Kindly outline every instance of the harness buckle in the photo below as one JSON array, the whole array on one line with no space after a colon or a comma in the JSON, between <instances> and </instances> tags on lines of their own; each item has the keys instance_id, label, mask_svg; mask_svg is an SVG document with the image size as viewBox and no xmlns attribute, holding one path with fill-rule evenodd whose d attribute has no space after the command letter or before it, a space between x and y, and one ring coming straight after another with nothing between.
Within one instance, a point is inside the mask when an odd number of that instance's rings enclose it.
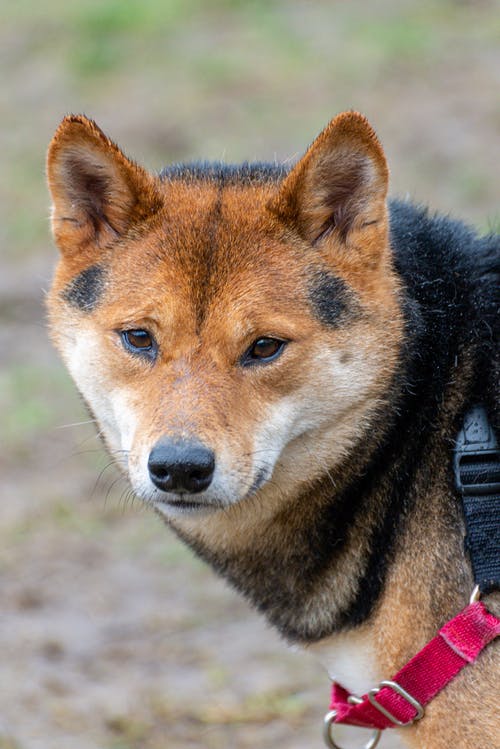
<instances>
[{"instance_id":1,"label":"harness buckle","mask_svg":"<svg viewBox=\"0 0 500 749\"><path fill-rule=\"evenodd\" d=\"M379 686L370 690L367 695L371 704L389 720L396 725L401 727L410 725L424 716L424 707L408 692L395 681L385 680L380 682ZM406 722L401 721L382 705L375 700L376 696L384 686L391 689L397 694L405 699L416 711L416 716L412 719Z\"/></svg>"},{"instance_id":2,"label":"harness buckle","mask_svg":"<svg viewBox=\"0 0 500 749\"><path fill-rule=\"evenodd\" d=\"M481 593L480 586L476 584L472 591L469 602L470 605L476 603L480 600L481 596Z\"/></svg>"},{"instance_id":3,"label":"harness buckle","mask_svg":"<svg viewBox=\"0 0 500 749\"><path fill-rule=\"evenodd\" d=\"M500 492L500 452L495 435L489 423L485 408L479 405L472 408L466 415L463 426L457 436L454 454L454 470L457 489L464 495L490 495Z\"/></svg>"}]
</instances>

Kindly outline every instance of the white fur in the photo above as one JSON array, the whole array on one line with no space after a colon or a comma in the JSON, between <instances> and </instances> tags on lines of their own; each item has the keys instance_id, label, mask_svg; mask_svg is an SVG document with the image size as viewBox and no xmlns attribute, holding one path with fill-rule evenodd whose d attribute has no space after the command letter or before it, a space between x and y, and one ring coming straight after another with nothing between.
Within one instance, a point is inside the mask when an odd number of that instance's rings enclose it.
<instances>
[{"instance_id":1,"label":"white fur","mask_svg":"<svg viewBox=\"0 0 500 749\"><path fill-rule=\"evenodd\" d=\"M98 419L99 425L109 447L114 454L119 456L123 463L131 450L138 425L138 418L130 404L127 392L111 385L101 374L102 345L93 328L81 325L76 335L65 339L63 345L63 355L69 370L81 393Z\"/></svg>"},{"instance_id":2,"label":"white fur","mask_svg":"<svg viewBox=\"0 0 500 749\"><path fill-rule=\"evenodd\" d=\"M330 350L321 345L310 359L311 377L293 392L268 405L263 411L261 423L255 427L251 455L242 456L241 446L233 444L229 435L219 434L217 446L210 445L216 452L216 466L212 482L206 491L197 494L196 501L210 505L229 507L253 493L254 482L261 474L267 483L271 478L280 496L294 491L306 478L310 481L341 460L359 435L359 429L368 406L363 396L376 380L381 362L366 361L366 353L348 339L335 350ZM142 423L133 389L118 388L103 363L103 335L97 335L92 323L80 321L77 329L69 329L61 347L69 369L81 392L95 414L109 448L127 466L130 480L135 492L145 501L155 504L164 515L178 517L180 513L196 514L199 508L173 508L168 501L179 497L158 490L151 481L148 469L148 460L152 447L152 423ZM200 387L194 381L191 387Z\"/></svg>"},{"instance_id":3,"label":"white fur","mask_svg":"<svg viewBox=\"0 0 500 749\"><path fill-rule=\"evenodd\" d=\"M312 653L321 663L328 673L330 678L345 688L352 694L359 696L377 686L382 676L378 674L375 660L373 644L368 633L364 631L354 630L333 636L307 647L308 652Z\"/></svg>"}]
</instances>

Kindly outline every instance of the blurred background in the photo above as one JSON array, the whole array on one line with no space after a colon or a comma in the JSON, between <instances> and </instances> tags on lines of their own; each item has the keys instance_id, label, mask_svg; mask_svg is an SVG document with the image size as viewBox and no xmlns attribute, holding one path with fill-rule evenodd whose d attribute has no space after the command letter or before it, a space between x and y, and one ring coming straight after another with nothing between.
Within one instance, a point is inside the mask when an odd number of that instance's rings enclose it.
<instances>
[{"instance_id":1,"label":"blurred background","mask_svg":"<svg viewBox=\"0 0 500 749\"><path fill-rule=\"evenodd\" d=\"M481 232L498 226L497 199L498 159L494 158L500 120L500 4L489 0L350 0L247 0L44 0L0 0L0 689L0 749L320 749L320 721L327 704L329 687L325 673L308 655L288 651L278 637L130 495L99 446L86 413L47 338L43 300L57 257L49 236L44 164L46 147L63 114L81 111L92 117L130 155L155 171L168 162L201 158L227 160L295 160L335 113L352 107L367 114L386 148L392 172L392 193L413 198L474 223Z\"/></svg>"}]
</instances>

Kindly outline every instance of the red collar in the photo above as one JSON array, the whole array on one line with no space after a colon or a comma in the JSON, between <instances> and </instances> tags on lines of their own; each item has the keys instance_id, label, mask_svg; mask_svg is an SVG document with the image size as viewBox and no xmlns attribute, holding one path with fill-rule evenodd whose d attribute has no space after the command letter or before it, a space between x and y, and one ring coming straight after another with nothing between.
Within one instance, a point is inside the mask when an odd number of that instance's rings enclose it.
<instances>
[{"instance_id":1,"label":"red collar","mask_svg":"<svg viewBox=\"0 0 500 749\"><path fill-rule=\"evenodd\" d=\"M479 654L500 632L500 620L487 611L483 603L477 602L470 604L455 617L444 625L433 639L404 666L390 681L382 681L379 686L371 690L360 698L354 697L338 684L333 683L330 710L325 717L325 728L324 735L327 746L331 749L340 749L332 736L333 725L339 723L376 729L374 735L366 749L374 749L382 730L389 727L410 725L424 716L424 707L467 665L475 661Z\"/></svg>"}]
</instances>

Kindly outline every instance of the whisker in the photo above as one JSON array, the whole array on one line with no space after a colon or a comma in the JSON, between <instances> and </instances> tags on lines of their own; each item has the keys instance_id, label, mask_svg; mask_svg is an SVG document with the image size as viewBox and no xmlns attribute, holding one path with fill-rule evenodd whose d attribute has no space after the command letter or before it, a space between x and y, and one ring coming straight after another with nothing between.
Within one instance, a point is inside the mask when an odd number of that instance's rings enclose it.
<instances>
[{"instance_id":1,"label":"whisker","mask_svg":"<svg viewBox=\"0 0 500 749\"><path fill-rule=\"evenodd\" d=\"M116 466L116 462L114 458L108 462L100 472L97 478L89 498L92 500L94 497L98 486L105 472L110 468Z\"/></svg>"},{"instance_id":2,"label":"whisker","mask_svg":"<svg viewBox=\"0 0 500 749\"><path fill-rule=\"evenodd\" d=\"M112 490L119 482L127 480L125 476L121 475L115 479L111 482L110 486L109 486L104 498L104 507L106 507L108 499Z\"/></svg>"},{"instance_id":3,"label":"whisker","mask_svg":"<svg viewBox=\"0 0 500 749\"><path fill-rule=\"evenodd\" d=\"M79 426L93 423L94 424L98 422L94 419L90 419L84 421L76 422L68 424L60 425L56 426L55 429L57 430L75 427ZM98 436L96 435L91 435L94 436Z\"/></svg>"}]
</instances>

